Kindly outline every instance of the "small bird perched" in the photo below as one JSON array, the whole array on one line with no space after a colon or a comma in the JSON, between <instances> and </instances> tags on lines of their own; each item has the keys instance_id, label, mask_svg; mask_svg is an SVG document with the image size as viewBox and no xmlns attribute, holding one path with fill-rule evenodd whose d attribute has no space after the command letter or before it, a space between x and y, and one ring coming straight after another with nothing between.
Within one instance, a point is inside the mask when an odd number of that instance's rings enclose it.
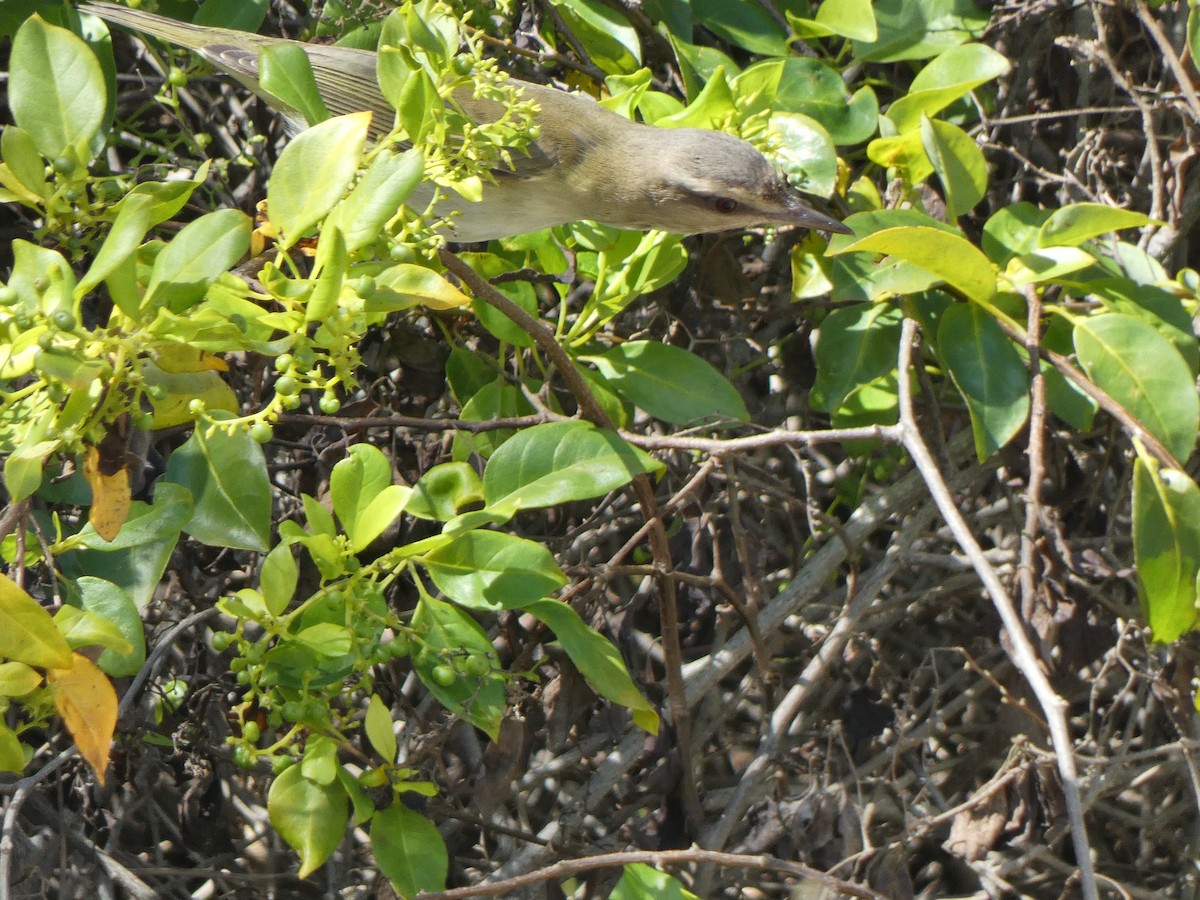
<instances>
[{"instance_id":1,"label":"small bird perched","mask_svg":"<svg viewBox=\"0 0 1200 900\"><path fill-rule=\"evenodd\" d=\"M810 207L760 152L743 140L723 133L691 128L668 129L633 122L603 108L589 97L511 79L521 88L523 98L536 102L538 135L512 172L496 170L494 183L486 183L481 201L447 201L448 208L458 210L449 227L453 239L466 242L489 240L585 219L622 229L701 233L768 225L797 225L834 233L852 233L842 223ZM105 2L83 2L79 9L112 23L186 47L279 109L295 130L304 128L303 119L259 86L257 51L273 43L293 43L303 48L309 58L321 97L333 115L370 110L378 121L390 123L395 115L376 82L376 53L352 48L301 43L228 29L190 24ZM494 103L473 100L468 92L460 91L454 98L477 121L493 121L499 116ZM423 198L432 197L432 187L424 186Z\"/></svg>"}]
</instances>

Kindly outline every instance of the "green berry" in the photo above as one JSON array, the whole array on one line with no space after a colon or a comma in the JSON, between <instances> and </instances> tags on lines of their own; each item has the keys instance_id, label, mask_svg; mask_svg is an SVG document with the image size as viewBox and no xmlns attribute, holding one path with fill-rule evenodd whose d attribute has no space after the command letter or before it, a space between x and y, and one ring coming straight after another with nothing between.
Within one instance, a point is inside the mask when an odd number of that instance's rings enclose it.
<instances>
[{"instance_id":1,"label":"green berry","mask_svg":"<svg viewBox=\"0 0 1200 900\"><path fill-rule=\"evenodd\" d=\"M323 394L319 402L319 407L321 411L327 415L334 415L341 409L341 402L337 396L330 392Z\"/></svg>"},{"instance_id":2,"label":"green berry","mask_svg":"<svg viewBox=\"0 0 1200 900\"><path fill-rule=\"evenodd\" d=\"M480 654L473 654L465 658L463 665L463 669L466 674L477 678L482 677L490 673L492 668L491 662L487 656Z\"/></svg>"},{"instance_id":3,"label":"green berry","mask_svg":"<svg viewBox=\"0 0 1200 900\"><path fill-rule=\"evenodd\" d=\"M291 756L284 754L279 754L271 757L270 763L273 774L278 775L293 765L295 761Z\"/></svg>"},{"instance_id":4,"label":"green berry","mask_svg":"<svg viewBox=\"0 0 1200 900\"><path fill-rule=\"evenodd\" d=\"M182 87L187 84L187 76L180 68L172 66L168 74L168 81L175 87Z\"/></svg>"},{"instance_id":5,"label":"green berry","mask_svg":"<svg viewBox=\"0 0 1200 900\"><path fill-rule=\"evenodd\" d=\"M234 634L227 632L215 632L211 639L211 644L214 650L219 653L228 649L231 645L234 639Z\"/></svg>"},{"instance_id":6,"label":"green berry","mask_svg":"<svg viewBox=\"0 0 1200 900\"><path fill-rule=\"evenodd\" d=\"M63 331L73 331L77 326L77 321L74 315L68 310L60 309L52 313L50 317L53 324L59 329Z\"/></svg>"},{"instance_id":7,"label":"green berry","mask_svg":"<svg viewBox=\"0 0 1200 900\"><path fill-rule=\"evenodd\" d=\"M249 432L253 440L261 444L269 443L273 439L274 433L273 428L268 422L258 421L251 427Z\"/></svg>"},{"instance_id":8,"label":"green berry","mask_svg":"<svg viewBox=\"0 0 1200 900\"><path fill-rule=\"evenodd\" d=\"M234 747L232 758L235 765L239 768L246 769L250 769L255 766L257 759L257 755L254 751L254 749L246 744L239 744Z\"/></svg>"},{"instance_id":9,"label":"green berry","mask_svg":"<svg viewBox=\"0 0 1200 900\"><path fill-rule=\"evenodd\" d=\"M244 723L242 733L244 740L252 744L257 743L261 735L261 729L257 721L251 720Z\"/></svg>"},{"instance_id":10,"label":"green berry","mask_svg":"<svg viewBox=\"0 0 1200 900\"><path fill-rule=\"evenodd\" d=\"M67 156L59 156L53 160L52 165L53 169L58 173L64 175L68 175L74 171L76 167L75 162Z\"/></svg>"},{"instance_id":11,"label":"green berry","mask_svg":"<svg viewBox=\"0 0 1200 900\"><path fill-rule=\"evenodd\" d=\"M0 307L8 307L14 305L18 299L18 295L15 289L8 285L0 286Z\"/></svg>"},{"instance_id":12,"label":"green berry","mask_svg":"<svg viewBox=\"0 0 1200 900\"><path fill-rule=\"evenodd\" d=\"M282 373L286 372L294 367L295 363L295 356L285 353L275 358L273 366L277 372Z\"/></svg>"},{"instance_id":13,"label":"green berry","mask_svg":"<svg viewBox=\"0 0 1200 900\"><path fill-rule=\"evenodd\" d=\"M277 394L283 397L295 396L299 390L297 379L290 375L282 375L277 380L275 384L275 390Z\"/></svg>"},{"instance_id":14,"label":"green berry","mask_svg":"<svg viewBox=\"0 0 1200 900\"><path fill-rule=\"evenodd\" d=\"M458 679L458 675L451 666L443 664L439 664L432 669L431 676L435 684L442 687L448 687L454 684Z\"/></svg>"}]
</instances>

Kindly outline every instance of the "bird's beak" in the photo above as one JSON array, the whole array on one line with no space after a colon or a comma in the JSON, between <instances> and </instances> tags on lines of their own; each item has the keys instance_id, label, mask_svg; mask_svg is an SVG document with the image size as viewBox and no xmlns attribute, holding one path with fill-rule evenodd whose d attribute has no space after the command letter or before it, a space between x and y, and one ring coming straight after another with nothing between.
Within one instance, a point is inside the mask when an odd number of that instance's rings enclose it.
<instances>
[{"instance_id":1,"label":"bird's beak","mask_svg":"<svg viewBox=\"0 0 1200 900\"><path fill-rule=\"evenodd\" d=\"M854 233L840 221L815 209L795 196L788 194L785 203L785 211L779 216L779 221L825 232L850 235Z\"/></svg>"}]
</instances>

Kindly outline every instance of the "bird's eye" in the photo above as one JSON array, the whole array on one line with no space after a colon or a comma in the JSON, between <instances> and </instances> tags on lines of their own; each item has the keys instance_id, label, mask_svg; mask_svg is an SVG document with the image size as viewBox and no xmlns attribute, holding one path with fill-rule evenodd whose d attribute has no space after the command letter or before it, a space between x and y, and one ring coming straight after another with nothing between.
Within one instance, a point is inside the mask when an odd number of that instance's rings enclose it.
<instances>
[{"instance_id":1,"label":"bird's eye","mask_svg":"<svg viewBox=\"0 0 1200 900\"><path fill-rule=\"evenodd\" d=\"M726 214L734 212L738 207L738 202L732 198L721 197L714 200L714 207L718 212Z\"/></svg>"}]
</instances>

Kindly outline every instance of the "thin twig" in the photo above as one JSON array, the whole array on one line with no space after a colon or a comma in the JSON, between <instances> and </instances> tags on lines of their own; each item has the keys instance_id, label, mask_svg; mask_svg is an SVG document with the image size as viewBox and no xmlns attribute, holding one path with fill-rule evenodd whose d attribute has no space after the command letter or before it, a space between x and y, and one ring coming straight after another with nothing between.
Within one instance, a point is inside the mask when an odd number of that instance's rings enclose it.
<instances>
[{"instance_id":1,"label":"thin twig","mask_svg":"<svg viewBox=\"0 0 1200 900\"><path fill-rule=\"evenodd\" d=\"M1044 672L1011 597L986 557L957 506L917 427L909 380L903 377L898 380L902 441L959 546L968 557L988 593L1008 635L1006 651L1033 691L1046 718L1062 784L1084 900L1098 900L1099 896L1082 809L1072 742L1066 719L1067 704L1055 691ZM903 373L909 370L917 323L906 317L902 327L898 370Z\"/></svg>"}]
</instances>

